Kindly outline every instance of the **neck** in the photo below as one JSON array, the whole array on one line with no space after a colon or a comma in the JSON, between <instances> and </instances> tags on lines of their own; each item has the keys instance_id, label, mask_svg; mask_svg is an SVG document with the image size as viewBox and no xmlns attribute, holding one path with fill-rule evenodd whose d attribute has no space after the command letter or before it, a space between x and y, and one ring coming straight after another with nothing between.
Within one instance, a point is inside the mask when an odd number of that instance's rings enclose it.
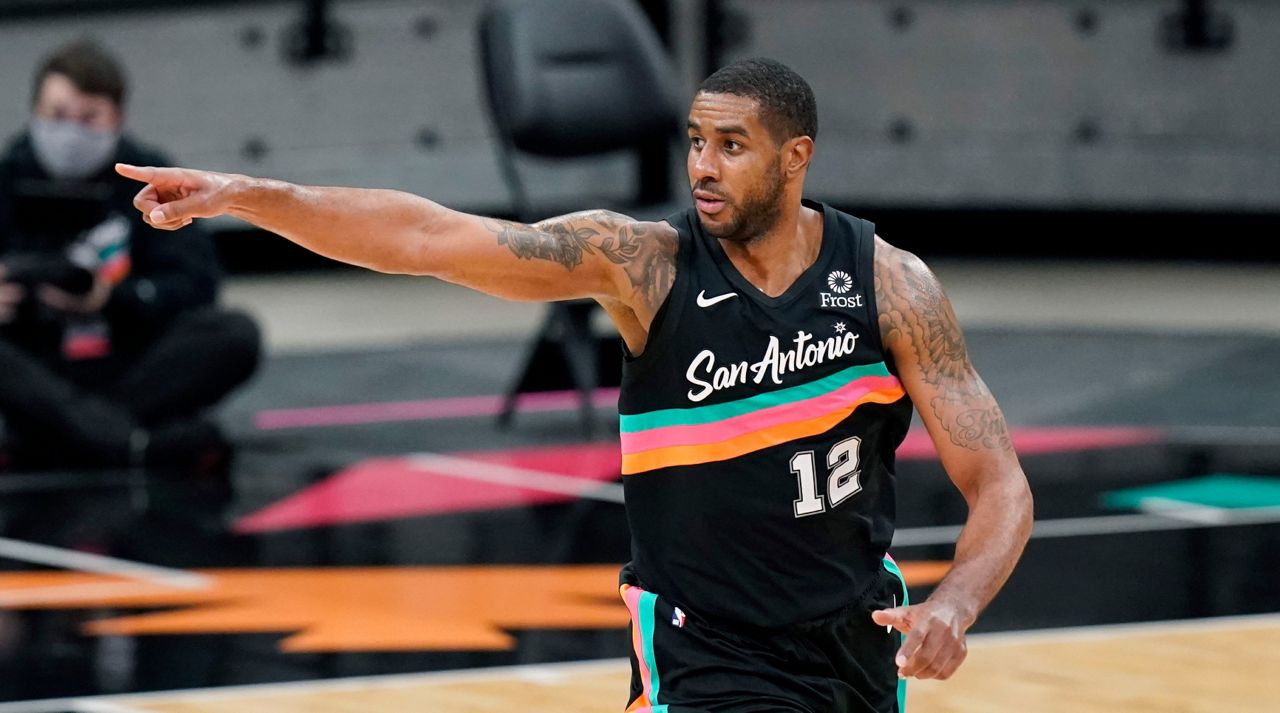
<instances>
[{"instance_id":1,"label":"neck","mask_svg":"<svg viewBox=\"0 0 1280 713\"><path fill-rule=\"evenodd\" d=\"M768 296L777 297L786 291L804 271L816 261L822 242L823 225L821 213L803 206L797 198L785 203L778 220L767 232L747 242L720 240L723 249L737 270L750 282Z\"/></svg>"}]
</instances>

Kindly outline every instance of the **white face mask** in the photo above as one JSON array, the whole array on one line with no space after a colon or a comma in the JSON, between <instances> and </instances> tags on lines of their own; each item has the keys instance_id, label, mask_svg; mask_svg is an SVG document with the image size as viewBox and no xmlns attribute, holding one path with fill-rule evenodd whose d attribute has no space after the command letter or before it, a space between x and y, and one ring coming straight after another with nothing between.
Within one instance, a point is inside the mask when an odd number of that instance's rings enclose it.
<instances>
[{"instance_id":1,"label":"white face mask","mask_svg":"<svg viewBox=\"0 0 1280 713\"><path fill-rule=\"evenodd\" d=\"M55 178L82 179L94 175L104 168L115 155L120 137L120 132L93 129L73 121L60 121L36 118L31 121L29 130L36 158L45 171Z\"/></svg>"}]
</instances>

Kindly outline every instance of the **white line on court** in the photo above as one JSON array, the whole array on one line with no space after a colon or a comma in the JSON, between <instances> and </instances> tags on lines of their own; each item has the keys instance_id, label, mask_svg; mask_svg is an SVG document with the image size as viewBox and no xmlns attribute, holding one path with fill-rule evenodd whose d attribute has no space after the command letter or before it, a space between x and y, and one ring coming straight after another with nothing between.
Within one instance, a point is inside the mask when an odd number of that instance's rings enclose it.
<instances>
[{"instance_id":1,"label":"white line on court","mask_svg":"<svg viewBox=\"0 0 1280 713\"><path fill-rule=\"evenodd\" d=\"M295 693L304 695L402 687L433 683L471 682L511 678L548 685L571 681L573 675L600 672L625 672L629 666L626 658L612 659L375 676L162 691L94 697L49 699L0 703L0 713L62 713L67 710L89 713L138 713L128 706L160 700L169 703L188 703L232 699L249 696L274 696ZM1280 626L1280 613L1090 626L976 634L967 637L974 647L1043 643L1071 643L1079 641L1094 641L1181 632L1204 632Z\"/></svg>"},{"instance_id":2,"label":"white line on court","mask_svg":"<svg viewBox=\"0 0 1280 713\"><path fill-rule=\"evenodd\" d=\"M1138 504L1138 511L1210 526L1222 524L1228 520L1228 515L1231 511L1220 507L1210 506L1157 496L1149 496L1141 499Z\"/></svg>"},{"instance_id":3,"label":"white line on court","mask_svg":"<svg viewBox=\"0 0 1280 713\"><path fill-rule=\"evenodd\" d=\"M182 589L200 589L209 587L212 581L204 576L182 570L168 568L56 547L0 537L0 558L16 560L83 572L116 576L144 581L164 586Z\"/></svg>"},{"instance_id":4,"label":"white line on court","mask_svg":"<svg viewBox=\"0 0 1280 713\"><path fill-rule=\"evenodd\" d=\"M131 580L114 582L103 582L36 587L6 590L0 590L0 608L20 608L32 606L61 604L150 594L156 593L156 586L162 586L167 590L176 588L169 584Z\"/></svg>"},{"instance_id":5,"label":"white line on court","mask_svg":"<svg viewBox=\"0 0 1280 713\"><path fill-rule=\"evenodd\" d=\"M161 691L93 697L47 699L0 703L0 713L58 713L85 710L84 705L100 702L119 705L140 704L159 699L167 701L179 697L185 702L232 699L248 695L266 696L357 691L375 688L392 688L419 685L432 682L451 683L515 678L524 681L549 685L565 680L574 674L627 670L627 658L610 659L428 672L424 673L363 676L333 679Z\"/></svg>"},{"instance_id":6,"label":"white line on court","mask_svg":"<svg viewBox=\"0 0 1280 713\"><path fill-rule=\"evenodd\" d=\"M504 485L513 486L619 504L623 503L623 487L618 483L595 480L431 453L419 453L408 456L409 462L422 469L456 477Z\"/></svg>"},{"instance_id":7,"label":"white line on court","mask_svg":"<svg viewBox=\"0 0 1280 713\"><path fill-rule=\"evenodd\" d=\"M101 698L58 698L0 703L0 711L7 713L144 713L138 709L129 707Z\"/></svg>"},{"instance_id":8,"label":"white line on court","mask_svg":"<svg viewBox=\"0 0 1280 713\"><path fill-rule=\"evenodd\" d=\"M77 699L68 708L75 713L145 713L138 709L128 707L119 703L109 701L102 699Z\"/></svg>"}]
</instances>

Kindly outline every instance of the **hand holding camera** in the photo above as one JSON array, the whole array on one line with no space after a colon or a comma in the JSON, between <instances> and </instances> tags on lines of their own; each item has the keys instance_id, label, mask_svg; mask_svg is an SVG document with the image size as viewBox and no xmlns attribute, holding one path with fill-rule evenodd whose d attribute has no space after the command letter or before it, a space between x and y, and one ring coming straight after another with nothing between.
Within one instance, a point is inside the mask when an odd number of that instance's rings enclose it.
<instances>
[{"instance_id":1,"label":"hand holding camera","mask_svg":"<svg viewBox=\"0 0 1280 713\"><path fill-rule=\"evenodd\" d=\"M16 318L22 303L34 294L50 307L61 311L82 314L97 313L105 303L111 286L96 278L91 271L76 265L63 256L51 254L19 254L7 255L0 264L0 324L10 323Z\"/></svg>"}]
</instances>

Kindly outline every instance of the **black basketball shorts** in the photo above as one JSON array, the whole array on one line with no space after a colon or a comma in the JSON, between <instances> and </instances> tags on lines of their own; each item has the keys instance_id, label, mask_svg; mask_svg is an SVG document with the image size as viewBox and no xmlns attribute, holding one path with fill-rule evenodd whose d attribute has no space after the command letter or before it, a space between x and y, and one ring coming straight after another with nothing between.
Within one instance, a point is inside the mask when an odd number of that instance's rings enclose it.
<instances>
[{"instance_id":1,"label":"black basketball shorts","mask_svg":"<svg viewBox=\"0 0 1280 713\"><path fill-rule=\"evenodd\" d=\"M763 630L707 621L634 584L622 584L621 591L631 615L631 688L627 713L905 713L905 681L899 680L894 658L901 645L901 635L871 621L871 611L909 603L899 567L887 555L879 578L854 603L833 614L784 629Z\"/></svg>"}]
</instances>

